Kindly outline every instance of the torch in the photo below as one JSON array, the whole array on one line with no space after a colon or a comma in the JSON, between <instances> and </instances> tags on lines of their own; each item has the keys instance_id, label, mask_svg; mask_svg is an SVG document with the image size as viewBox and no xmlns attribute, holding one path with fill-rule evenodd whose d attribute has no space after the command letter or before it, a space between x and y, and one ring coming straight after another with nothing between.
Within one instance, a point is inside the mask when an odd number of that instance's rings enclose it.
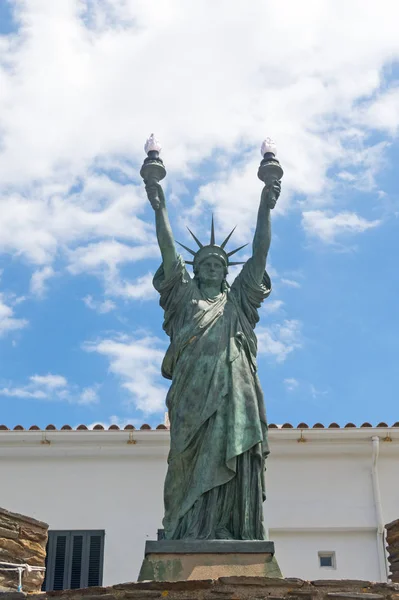
<instances>
[{"instance_id":1,"label":"torch","mask_svg":"<svg viewBox=\"0 0 399 600\"><path fill-rule=\"evenodd\" d=\"M154 210L160 209L160 201L156 186L153 184L158 184L166 175L166 170L162 161L159 157L162 148L159 142L155 137L152 133L147 140L144 147L147 157L144 161L140 173L145 183L149 199Z\"/></svg>"},{"instance_id":2,"label":"torch","mask_svg":"<svg viewBox=\"0 0 399 600\"><path fill-rule=\"evenodd\" d=\"M275 157L277 149L275 142L268 136L263 142L261 148L261 153L263 157L258 170L258 178L265 183L265 185L269 190L269 204L270 208L274 208L277 200L276 194L273 188L274 184L282 179L284 172L279 162Z\"/></svg>"}]
</instances>

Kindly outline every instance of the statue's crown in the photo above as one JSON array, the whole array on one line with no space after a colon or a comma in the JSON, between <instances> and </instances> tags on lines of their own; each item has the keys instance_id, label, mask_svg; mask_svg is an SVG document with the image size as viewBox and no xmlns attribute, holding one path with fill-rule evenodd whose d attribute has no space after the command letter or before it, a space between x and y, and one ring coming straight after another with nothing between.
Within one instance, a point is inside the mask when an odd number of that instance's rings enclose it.
<instances>
[{"instance_id":1,"label":"statue's crown","mask_svg":"<svg viewBox=\"0 0 399 600\"><path fill-rule=\"evenodd\" d=\"M230 261L231 256L246 246L247 246L247 243L227 253L224 249L235 229L235 226L233 229L222 243L219 245L215 243L214 219L212 215L210 243L206 245L202 244L199 240L189 228L187 228L189 232L199 247L199 250L195 251L183 244L177 241L177 243L194 256L193 261L184 261L188 264L193 265L195 271L203 260L209 256L216 256L223 262L226 267L240 264L244 264L242 261L238 262Z\"/></svg>"}]
</instances>

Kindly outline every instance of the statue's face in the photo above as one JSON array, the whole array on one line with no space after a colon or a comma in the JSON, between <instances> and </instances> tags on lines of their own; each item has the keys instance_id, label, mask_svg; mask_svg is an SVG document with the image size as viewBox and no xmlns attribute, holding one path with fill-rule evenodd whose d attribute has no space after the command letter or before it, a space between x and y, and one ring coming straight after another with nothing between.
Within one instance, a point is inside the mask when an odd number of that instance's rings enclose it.
<instances>
[{"instance_id":1,"label":"statue's face","mask_svg":"<svg viewBox=\"0 0 399 600\"><path fill-rule=\"evenodd\" d=\"M198 268L198 277L200 284L205 285L219 287L221 288L222 283L225 278L225 267L222 261L216 257L208 257L201 262Z\"/></svg>"}]
</instances>

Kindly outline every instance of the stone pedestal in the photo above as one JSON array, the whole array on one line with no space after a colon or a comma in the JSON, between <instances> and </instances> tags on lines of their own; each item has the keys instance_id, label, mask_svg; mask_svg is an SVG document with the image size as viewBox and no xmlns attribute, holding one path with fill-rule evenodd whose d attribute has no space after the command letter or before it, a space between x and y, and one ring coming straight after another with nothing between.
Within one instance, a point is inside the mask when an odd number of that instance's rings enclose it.
<instances>
[{"instance_id":1,"label":"stone pedestal","mask_svg":"<svg viewBox=\"0 0 399 600\"><path fill-rule=\"evenodd\" d=\"M215 579L222 577L236 576L281 578L282 575L274 555L274 543L269 541L212 540L162 540L158 541L147 541L145 549L145 557L139 574L138 581L144 581L148 580L162 582Z\"/></svg>"}]
</instances>

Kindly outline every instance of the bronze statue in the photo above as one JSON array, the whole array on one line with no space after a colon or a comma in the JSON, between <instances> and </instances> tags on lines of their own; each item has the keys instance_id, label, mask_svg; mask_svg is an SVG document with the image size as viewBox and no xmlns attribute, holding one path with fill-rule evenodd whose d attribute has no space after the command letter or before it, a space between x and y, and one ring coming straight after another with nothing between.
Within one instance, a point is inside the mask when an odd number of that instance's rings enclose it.
<instances>
[{"instance_id":1,"label":"bronze statue","mask_svg":"<svg viewBox=\"0 0 399 600\"><path fill-rule=\"evenodd\" d=\"M177 253L162 188L158 181L167 174L159 155L160 148L152 136L146 146L148 155L141 172L145 182L147 195L155 211L156 231L162 257L162 264L155 274L153 283L160 295L160 304L164 311L164 329L170 338L170 344L162 364L162 375L172 381L166 401L169 413L171 443L164 493L165 506L164 527L166 539L213 539L264 540L265 536L262 505L265 498L264 471L268 453L267 426L263 395L257 373L257 342L254 329L259 319L258 308L271 291L271 281L265 269L271 239L270 210L274 207L280 193L282 170L274 155L275 148L270 139L262 149L264 156L258 175L266 184L262 191L251 255L230 287L226 280L229 266L235 264L229 258L241 248L228 252L226 246L233 232L219 245L215 241L214 223L212 218L210 243L205 245L190 231L198 247L196 251L183 246L194 258L187 262ZM193 264L194 278L189 275L185 264Z\"/></svg>"}]
</instances>

